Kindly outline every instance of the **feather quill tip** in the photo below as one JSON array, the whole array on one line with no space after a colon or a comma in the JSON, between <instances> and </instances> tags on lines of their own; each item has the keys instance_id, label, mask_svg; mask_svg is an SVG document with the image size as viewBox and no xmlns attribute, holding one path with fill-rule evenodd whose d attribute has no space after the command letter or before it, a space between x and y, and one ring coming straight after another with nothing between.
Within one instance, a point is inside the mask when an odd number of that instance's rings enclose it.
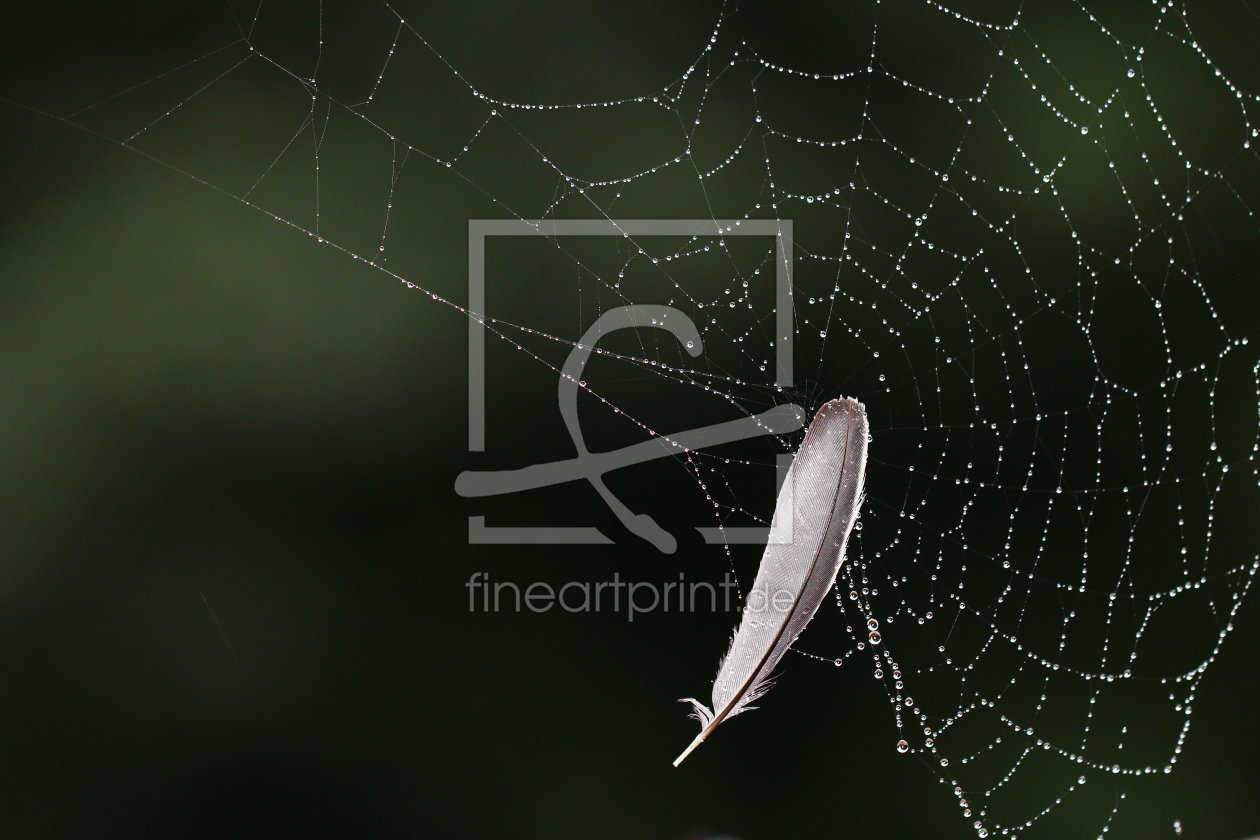
<instances>
[{"instance_id":1,"label":"feather quill tip","mask_svg":"<svg viewBox=\"0 0 1260 840\"><path fill-rule=\"evenodd\" d=\"M707 729L698 734L690 744L673 762L673 767L678 767L706 738L709 730Z\"/></svg>"}]
</instances>

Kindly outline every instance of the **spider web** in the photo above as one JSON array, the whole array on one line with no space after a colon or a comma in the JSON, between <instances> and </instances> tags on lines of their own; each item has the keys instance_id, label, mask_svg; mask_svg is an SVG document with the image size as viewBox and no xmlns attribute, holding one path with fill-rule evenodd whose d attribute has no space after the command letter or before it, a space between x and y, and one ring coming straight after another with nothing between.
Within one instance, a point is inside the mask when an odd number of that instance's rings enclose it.
<instances>
[{"instance_id":1,"label":"spider web","mask_svg":"<svg viewBox=\"0 0 1260 840\"><path fill-rule=\"evenodd\" d=\"M660 82L631 79L625 95L586 98L578 67L571 98L530 100L530 81L464 67L429 38L441 24L391 4L265 3L234 17L221 47L63 117L152 157L479 321L513 353L554 377L574 345L568 314L553 324L468 311L462 290L427 264L437 214L463 224L468 215L425 203L426 193L453 181L504 219L714 219L713 236L621 237L591 254L557 236L539 237L575 276L583 318L649 299L667 303L698 326L703 356L646 334L593 348L596 358L746 417L789 401L810 409L841 393L865 401L873 429L866 506L835 592L848 640L809 657L871 674L887 690L891 749L919 757L955 796L960 814L980 837L1054 834L1057 814L1106 831L1125 800L1113 780L1173 772L1190 729L1196 696L1260 567L1245 525L1257 500L1257 354L1247 338L1256 325L1236 265L1257 254L1257 75L1246 57L1256 21L1207 3L1040 4L868 0L829 10L726 2L689 33L689 56ZM774 384L774 304L760 290L775 268L775 246L736 237L740 222L791 220L796 385ZM733 475L738 459L695 451L677 456L718 530L766 522ZM579 383L586 400L653 436L672 428L596 375ZM254 86L272 88L279 106L213 129ZM789 453L798 438L777 435L778 450ZM368 53L347 46L375 39Z\"/></svg>"}]
</instances>

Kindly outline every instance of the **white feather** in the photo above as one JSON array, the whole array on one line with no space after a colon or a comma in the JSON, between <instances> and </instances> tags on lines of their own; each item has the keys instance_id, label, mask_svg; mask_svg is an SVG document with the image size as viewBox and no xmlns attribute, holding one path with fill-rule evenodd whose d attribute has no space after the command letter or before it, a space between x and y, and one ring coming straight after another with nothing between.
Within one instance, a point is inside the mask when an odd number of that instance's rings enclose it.
<instances>
[{"instance_id":1,"label":"white feather","mask_svg":"<svg viewBox=\"0 0 1260 840\"><path fill-rule=\"evenodd\" d=\"M836 399L825 404L815 416L789 470L777 500L767 546L739 623L713 684L711 707L693 698L686 698L703 730L673 764L678 765L725 720L749 709L772 685L773 670L809 622L835 582L844 554L847 540L859 513L867 454L868 424L863 404L853 399Z\"/></svg>"}]
</instances>

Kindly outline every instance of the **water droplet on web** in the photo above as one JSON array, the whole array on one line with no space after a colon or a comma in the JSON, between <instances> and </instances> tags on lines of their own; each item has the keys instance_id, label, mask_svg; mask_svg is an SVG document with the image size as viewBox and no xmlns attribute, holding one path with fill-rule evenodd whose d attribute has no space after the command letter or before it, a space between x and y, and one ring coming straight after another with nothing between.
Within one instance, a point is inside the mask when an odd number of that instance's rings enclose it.
<instances>
[{"instance_id":1,"label":"water droplet on web","mask_svg":"<svg viewBox=\"0 0 1260 840\"><path fill-rule=\"evenodd\" d=\"M897 752L903 754L908 752L910 748L908 742L905 740L899 740L896 745Z\"/></svg>"}]
</instances>

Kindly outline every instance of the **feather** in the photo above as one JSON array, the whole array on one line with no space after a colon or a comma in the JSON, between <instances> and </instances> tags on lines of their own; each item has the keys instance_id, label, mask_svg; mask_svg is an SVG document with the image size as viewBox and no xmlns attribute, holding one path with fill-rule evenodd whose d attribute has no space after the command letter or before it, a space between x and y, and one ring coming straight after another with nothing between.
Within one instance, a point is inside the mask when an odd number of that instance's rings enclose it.
<instances>
[{"instance_id":1,"label":"feather","mask_svg":"<svg viewBox=\"0 0 1260 840\"><path fill-rule=\"evenodd\" d=\"M816 414L790 467L777 500L767 546L737 628L713 685L711 709L693 698L685 698L703 729L673 764L678 765L724 721L746 710L772 686L771 673L808 623L835 582L844 555L846 542L859 513L867 454L868 425L864 405L850 398L828 401Z\"/></svg>"}]
</instances>

